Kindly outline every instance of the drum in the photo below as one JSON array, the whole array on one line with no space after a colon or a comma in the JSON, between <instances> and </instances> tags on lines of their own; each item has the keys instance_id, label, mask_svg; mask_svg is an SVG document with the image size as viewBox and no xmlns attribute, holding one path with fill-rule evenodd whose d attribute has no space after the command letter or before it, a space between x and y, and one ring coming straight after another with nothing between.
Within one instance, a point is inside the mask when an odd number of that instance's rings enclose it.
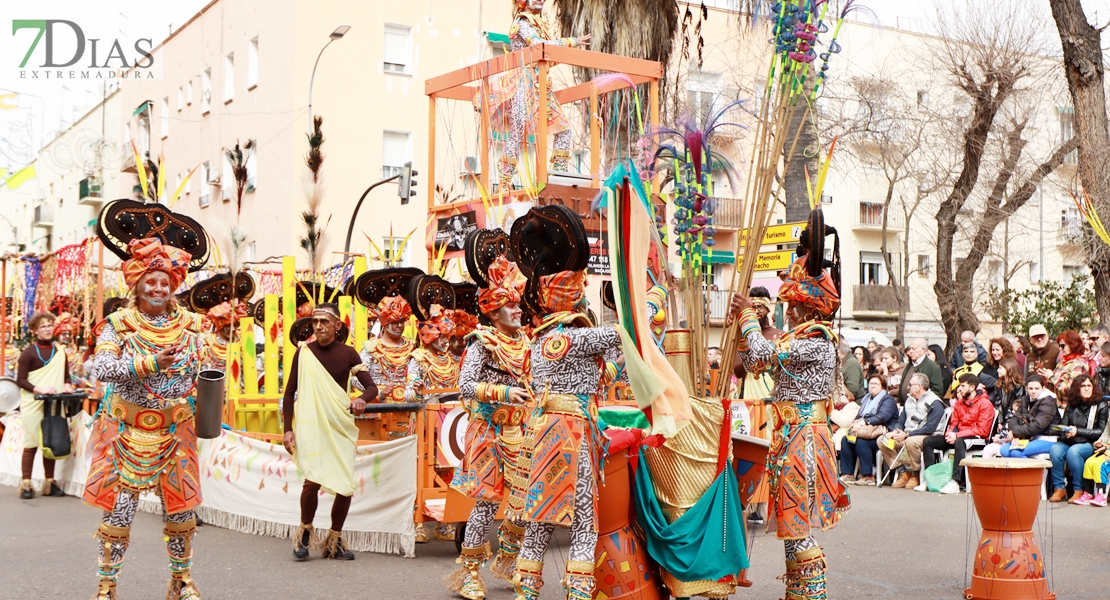
<instances>
[{"instance_id":1,"label":"drum","mask_svg":"<svg viewBox=\"0 0 1110 600\"><path fill-rule=\"evenodd\" d=\"M0 413L6 413L11 412L18 408L21 400L20 389L16 383L15 379L10 377L0 377Z\"/></svg>"},{"instance_id":2,"label":"drum","mask_svg":"<svg viewBox=\"0 0 1110 600\"><path fill-rule=\"evenodd\" d=\"M766 459L769 452L770 442L765 439L737 433L732 435L734 465L737 473L738 488L741 504L747 508L766 473Z\"/></svg>"},{"instance_id":3,"label":"drum","mask_svg":"<svg viewBox=\"0 0 1110 600\"><path fill-rule=\"evenodd\" d=\"M438 413L443 416L437 428L437 445L436 468L456 468L460 466L465 453L465 438L468 425L468 419L466 411L460 406L447 411Z\"/></svg>"}]
</instances>

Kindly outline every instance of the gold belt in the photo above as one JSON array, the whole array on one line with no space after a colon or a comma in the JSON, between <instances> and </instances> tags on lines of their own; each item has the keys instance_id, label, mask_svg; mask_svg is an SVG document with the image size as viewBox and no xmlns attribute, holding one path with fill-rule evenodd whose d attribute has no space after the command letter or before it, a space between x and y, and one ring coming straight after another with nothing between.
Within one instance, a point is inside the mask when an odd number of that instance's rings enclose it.
<instances>
[{"instance_id":1,"label":"gold belt","mask_svg":"<svg viewBox=\"0 0 1110 600\"><path fill-rule=\"evenodd\" d=\"M112 396L108 414L111 418L142 430L151 431L166 429L172 424L178 424L194 418L194 411L186 399L175 400L171 406L158 409L141 407L118 396Z\"/></svg>"},{"instance_id":2,"label":"gold belt","mask_svg":"<svg viewBox=\"0 0 1110 600\"><path fill-rule=\"evenodd\" d=\"M596 418L597 414L597 407L596 396L590 395L587 405L584 409L579 396L571 394L545 394L542 400L542 408L544 413L562 414L582 418Z\"/></svg>"},{"instance_id":3,"label":"gold belt","mask_svg":"<svg viewBox=\"0 0 1110 600\"><path fill-rule=\"evenodd\" d=\"M776 402L772 404L776 418L778 424L802 425L828 422L827 401L818 401L810 403L800 404L787 401L782 402Z\"/></svg>"},{"instance_id":4,"label":"gold belt","mask_svg":"<svg viewBox=\"0 0 1110 600\"><path fill-rule=\"evenodd\" d=\"M525 406L519 405L508 405L502 404L497 406L488 419L491 424L499 426L519 426L524 422L527 412Z\"/></svg>"}]
</instances>

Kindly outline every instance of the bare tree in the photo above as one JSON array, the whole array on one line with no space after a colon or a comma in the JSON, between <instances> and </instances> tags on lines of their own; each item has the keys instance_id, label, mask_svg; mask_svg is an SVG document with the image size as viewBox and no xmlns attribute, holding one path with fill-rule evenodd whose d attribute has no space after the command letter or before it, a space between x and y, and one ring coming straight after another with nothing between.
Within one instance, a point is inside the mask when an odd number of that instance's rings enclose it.
<instances>
[{"instance_id":1,"label":"bare tree","mask_svg":"<svg viewBox=\"0 0 1110 600\"><path fill-rule=\"evenodd\" d=\"M1048 0L1063 48L1063 66L1074 108L1074 121L1075 137L1078 142L1078 174L1099 215L1104 223L1110 222L1110 133L1108 123L1105 87L1105 69L1100 36L1107 26L1097 27L1090 23L1079 0ZM1088 248L1092 250L1089 264L1094 282L1095 296L1101 321L1105 323L1110 314L1110 259L1104 247L1095 240Z\"/></svg>"},{"instance_id":2,"label":"bare tree","mask_svg":"<svg viewBox=\"0 0 1110 600\"><path fill-rule=\"evenodd\" d=\"M949 352L963 330L979 331L972 286L977 271L990 248L996 227L1028 201L1043 179L1065 161L1066 154L1076 148L1076 139L1065 142L1030 170L1023 164L1030 159L1024 153L1029 142L1026 132L1038 90L1043 90L1051 78L1029 40L1036 38L1036 21L1011 14L1001 15L984 6L967 4L968 10L940 16L937 23L944 36L927 46L963 100L969 101L970 113L965 123L956 122L962 146L956 151L960 161L959 173L937 211L937 271L934 285ZM982 215L967 241L967 253L956 270L953 266L959 220L966 219L970 208L978 218L980 213L970 203L981 184Z\"/></svg>"}]
</instances>

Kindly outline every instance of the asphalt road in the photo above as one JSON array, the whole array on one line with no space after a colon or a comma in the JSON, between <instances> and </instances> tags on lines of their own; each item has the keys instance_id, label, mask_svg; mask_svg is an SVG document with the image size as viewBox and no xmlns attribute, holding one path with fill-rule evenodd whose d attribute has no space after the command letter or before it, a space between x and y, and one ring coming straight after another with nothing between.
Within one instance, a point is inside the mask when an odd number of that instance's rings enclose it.
<instances>
[{"instance_id":1,"label":"asphalt road","mask_svg":"<svg viewBox=\"0 0 1110 600\"><path fill-rule=\"evenodd\" d=\"M852 488L853 507L835 530L823 533L819 537L829 557L829 598L962 599L968 545L979 538L969 496L945 496L884 488ZM304 563L292 562L290 542L203 526L195 541L194 577L206 599L318 599L391 598L450 599L441 581L455 566L453 543L435 541L417 547L417 559L359 553L353 563L313 559ZM89 599L95 588L96 544L92 538L100 513L74 498L18 500L16 488L0 487L0 599ZM1110 597L1110 508L1053 505L1046 511L1042 503L1037 532L1050 528L1054 535L1040 537L1051 567L1050 582L1060 600ZM123 600L162 600L168 576L159 516L139 513L132 531L132 542L120 579L119 591ZM754 534L749 575L755 585L738 593L735 598L781 598L782 546L771 536L761 532ZM568 545L564 533L554 547L558 558L548 558L542 599L562 598L559 571ZM512 600L512 590L487 577L490 600Z\"/></svg>"}]
</instances>

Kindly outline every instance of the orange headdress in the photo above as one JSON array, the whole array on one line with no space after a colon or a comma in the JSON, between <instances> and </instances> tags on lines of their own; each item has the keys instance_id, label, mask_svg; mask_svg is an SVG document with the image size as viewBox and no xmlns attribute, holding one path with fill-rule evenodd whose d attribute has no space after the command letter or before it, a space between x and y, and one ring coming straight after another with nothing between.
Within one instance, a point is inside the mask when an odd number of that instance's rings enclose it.
<instances>
[{"instance_id":1,"label":"orange headdress","mask_svg":"<svg viewBox=\"0 0 1110 600\"><path fill-rule=\"evenodd\" d=\"M429 314L429 319L418 324L418 334L423 345L430 344L440 337L450 336L455 327L449 316L452 311L444 310L442 306L438 304L434 304L430 307Z\"/></svg>"},{"instance_id":2,"label":"orange headdress","mask_svg":"<svg viewBox=\"0 0 1110 600\"><path fill-rule=\"evenodd\" d=\"M383 326L408 319L412 312L411 307L405 299L399 296L390 296L382 299L379 303L375 311L377 318Z\"/></svg>"},{"instance_id":3,"label":"orange headdress","mask_svg":"<svg viewBox=\"0 0 1110 600\"><path fill-rule=\"evenodd\" d=\"M542 308L550 313L578 310L582 305L585 299L586 275L585 271L564 271L550 275L540 277L539 298Z\"/></svg>"},{"instance_id":4,"label":"orange headdress","mask_svg":"<svg viewBox=\"0 0 1110 600\"><path fill-rule=\"evenodd\" d=\"M247 304L242 302L238 303L233 309L230 302L224 302L208 310L204 318L211 323L215 331L220 331L225 327L239 321L239 319L249 316L249 309Z\"/></svg>"},{"instance_id":5,"label":"orange headdress","mask_svg":"<svg viewBox=\"0 0 1110 600\"><path fill-rule=\"evenodd\" d=\"M179 287L187 272L191 258L190 254L176 248L163 244L158 238L143 238L129 241L129 248L131 258L122 264L122 269L126 284L132 288L146 274L155 271L162 271L169 275L173 289Z\"/></svg>"},{"instance_id":6,"label":"orange headdress","mask_svg":"<svg viewBox=\"0 0 1110 600\"><path fill-rule=\"evenodd\" d=\"M488 268L488 279L489 287L480 292L478 302L480 310L485 314L489 314L498 310L507 304L520 302L527 281L515 263L507 260L503 256L499 256Z\"/></svg>"},{"instance_id":7,"label":"orange headdress","mask_svg":"<svg viewBox=\"0 0 1110 600\"><path fill-rule=\"evenodd\" d=\"M59 315L55 321L54 334L56 336L65 331L68 331L74 333L77 328L77 322L71 314L67 312L64 312Z\"/></svg>"}]
</instances>

